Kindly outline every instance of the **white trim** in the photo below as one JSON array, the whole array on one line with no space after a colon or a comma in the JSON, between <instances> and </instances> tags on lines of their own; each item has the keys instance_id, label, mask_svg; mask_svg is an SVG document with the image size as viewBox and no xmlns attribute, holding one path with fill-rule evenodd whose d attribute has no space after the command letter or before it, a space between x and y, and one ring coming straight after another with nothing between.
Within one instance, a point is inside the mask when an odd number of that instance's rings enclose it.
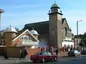
<instances>
[{"instance_id":1,"label":"white trim","mask_svg":"<svg viewBox=\"0 0 86 64\"><path fill-rule=\"evenodd\" d=\"M25 42L27 43L23 42L22 43L21 45L27 45L31 46L34 45L38 45L38 42Z\"/></svg>"},{"instance_id":2,"label":"white trim","mask_svg":"<svg viewBox=\"0 0 86 64\"><path fill-rule=\"evenodd\" d=\"M37 38L27 29L25 31L18 36L11 41L14 41L18 38L23 34L28 31L31 36L38 42L39 42Z\"/></svg>"}]
</instances>

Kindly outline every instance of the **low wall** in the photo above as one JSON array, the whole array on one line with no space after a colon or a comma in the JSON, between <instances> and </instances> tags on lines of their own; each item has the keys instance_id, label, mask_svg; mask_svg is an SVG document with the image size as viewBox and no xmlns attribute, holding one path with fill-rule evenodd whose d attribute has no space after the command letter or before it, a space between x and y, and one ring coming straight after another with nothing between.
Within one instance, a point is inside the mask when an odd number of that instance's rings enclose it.
<instances>
[{"instance_id":1,"label":"low wall","mask_svg":"<svg viewBox=\"0 0 86 64\"><path fill-rule=\"evenodd\" d=\"M0 47L0 56L3 56L4 54L4 47Z\"/></svg>"},{"instance_id":2,"label":"low wall","mask_svg":"<svg viewBox=\"0 0 86 64\"><path fill-rule=\"evenodd\" d=\"M4 50L4 54L6 51L7 56L10 58L19 58L20 56L20 51L22 47L5 47ZM32 54L33 55L36 53L41 51L41 48L37 48L33 49L27 48L26 50L28 54L29 58Z\"/></svg>"},{"instance_id":3,"label":"low wall","mask_svg":"<svg viewBox=\"0 0 86 64\"><path fill-rule=\"evenodd\" d=\"M19 58L20 56L20 49L22 48L18 47L6 47L5 51L6 51L8 57Z\"/></svg>"},{"instance_id":4,"label":"low wall","mask_svg":"<svg viewBox=\"0 0 86 64\"><path fill-rule=\"evenodd\" d=\"M7 56L10 58L19 58L20 56L20 51L21 47L6 47L6 50L5 51L7 52ZM38 52L41 51L41 48L29 49L28 47L27 51L29 58L32 54L33 55Z\"/></svg>"}]
</instances>

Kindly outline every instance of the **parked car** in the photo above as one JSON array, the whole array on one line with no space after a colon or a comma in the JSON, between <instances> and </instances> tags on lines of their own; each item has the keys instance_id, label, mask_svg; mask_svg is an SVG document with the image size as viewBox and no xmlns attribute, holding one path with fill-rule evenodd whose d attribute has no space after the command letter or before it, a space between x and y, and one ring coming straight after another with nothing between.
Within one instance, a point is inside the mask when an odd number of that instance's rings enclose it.
<instances>
[{"instance_id":1,"label":"parked car","mask_svg":"<svg viewBox=\"0 0 86 64\"><path fill-rule=\"evenodd\" d=\"M71 50L68 52L68 56L80 56L81 54L81 52L77 50Z\"/></svg>"},{"instance_id":2,"label":"parked car","mask_svg":"<svg viewBox=\"0 0 86 64\"><path fill-rule=\"evenodd\" d=\"M82 50L81 53L83 55L85 55L86 54L86 50Z\"/></svg>"},{"instance_id":3,"label":"parked car","mask_svg":"<svg viewBox=\"0 0 86 64\"><path fill-rule=\"evenodd\" d=\"M56 61L57 59L57 55L52 55L52 53L48 52L39 52L34 55L31 55L30 59L34 62L41 61L39 62L51 61L51 60Z\"/></svg>"}]
</instances>

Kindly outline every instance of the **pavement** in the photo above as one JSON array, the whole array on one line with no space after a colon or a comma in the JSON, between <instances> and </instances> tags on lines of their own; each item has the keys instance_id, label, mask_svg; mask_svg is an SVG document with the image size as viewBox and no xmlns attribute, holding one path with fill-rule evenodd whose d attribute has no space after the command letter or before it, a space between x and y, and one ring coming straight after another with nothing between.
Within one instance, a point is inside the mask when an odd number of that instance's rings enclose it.
<instances>
[{"instance_id":1,"label":"pavement","mask_svg":"<svg viewBox=\"0 0 86 64\"><path fill-rule=\"evenodd\" d=\"M62 52L62 51L58 53L58 56L68 56L68 52Z\"/></svg>"}]
</instances>

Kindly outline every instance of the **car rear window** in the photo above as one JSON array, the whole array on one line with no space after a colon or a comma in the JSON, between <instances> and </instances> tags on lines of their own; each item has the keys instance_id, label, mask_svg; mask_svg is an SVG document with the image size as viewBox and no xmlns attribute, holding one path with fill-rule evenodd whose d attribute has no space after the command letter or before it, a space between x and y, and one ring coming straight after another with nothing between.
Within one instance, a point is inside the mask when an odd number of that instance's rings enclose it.
<instances>
[{"instance_id":1,"label":"car rear window","mask_svg":"<svg viewBox=\"0 0 86 64\"><path fill-rule=\"evenodd\" d=\"M48 52L45 52L41 55L47 55L51 56L52 54Z\"/></svg>"}]
</instances>

